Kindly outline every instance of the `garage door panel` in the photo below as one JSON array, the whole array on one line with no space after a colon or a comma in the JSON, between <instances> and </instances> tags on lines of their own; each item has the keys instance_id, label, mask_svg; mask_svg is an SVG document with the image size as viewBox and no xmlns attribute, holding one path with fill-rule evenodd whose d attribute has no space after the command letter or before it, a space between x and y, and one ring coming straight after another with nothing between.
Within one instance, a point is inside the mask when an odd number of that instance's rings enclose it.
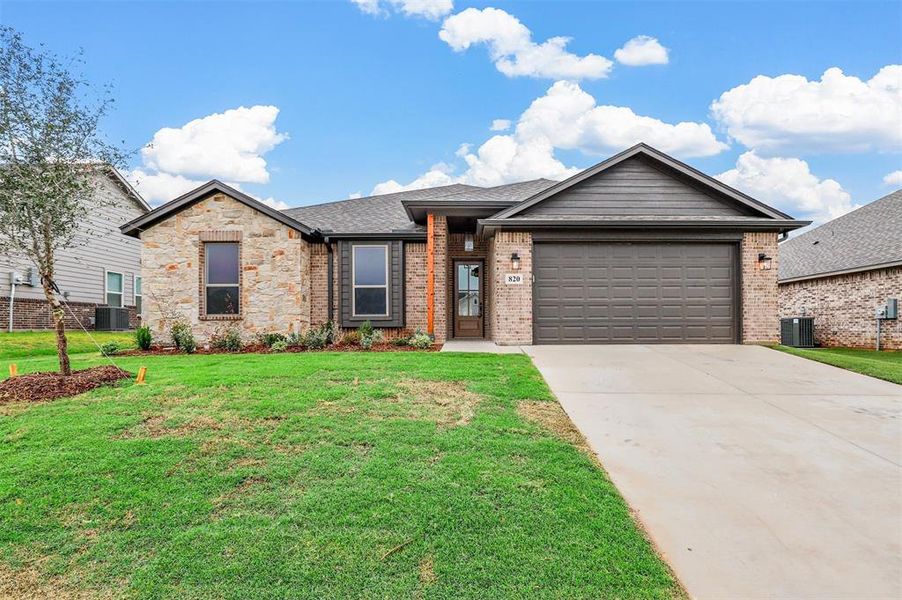
<instances>
[{"instance_id":1,"label":"garage door panel","mask_svg":"<svg viewBox=\"0 0 902 600\"><path fill-rule=\"evenodd\" d=\"M534 248L535 298L535 343L652 343L711 342L732 343L736 341L736 284L735 246L731 244L679 243L560 243L537 243Z\"/></svg>"}]
</instances>

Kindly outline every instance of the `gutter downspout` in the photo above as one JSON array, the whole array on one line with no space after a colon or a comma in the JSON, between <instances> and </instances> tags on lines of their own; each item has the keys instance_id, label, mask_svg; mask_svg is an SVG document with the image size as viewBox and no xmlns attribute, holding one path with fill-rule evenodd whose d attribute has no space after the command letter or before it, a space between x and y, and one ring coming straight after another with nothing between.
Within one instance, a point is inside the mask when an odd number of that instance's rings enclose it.
<instances>
[{"instance_id":1,"label":"gutter downspout","mask_svg":"<svg viewBox=\"0 0 902 600\"><path fill-rule=\"evenodd\" d=\"M16 287L16 283L13 281L11 281L11 288L9 300L9 315L8 332L11 333L13 332L14 318L14 300Z\"/></svg>"},{"instance_id":2,"label":"gutter downspout","mask_svg":"<svg viewBox=\"0 0 902 600\"><path fill-rule=\"evenodd\" d=\"M334 308L333 285L334 270L333 263L334 257L331 243L329 237L324 238L327 248L327 300L328 310L327 321L334 321Z\"/></svg>"}]
</instances>

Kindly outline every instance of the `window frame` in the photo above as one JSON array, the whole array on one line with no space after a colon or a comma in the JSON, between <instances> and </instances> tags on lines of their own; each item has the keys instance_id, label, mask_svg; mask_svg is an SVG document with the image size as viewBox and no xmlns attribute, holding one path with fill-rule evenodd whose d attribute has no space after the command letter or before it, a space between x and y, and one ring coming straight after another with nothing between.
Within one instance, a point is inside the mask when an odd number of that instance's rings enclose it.
<instances>
[{"instance_id":1,"label":"window frame","mask_svg":"<svg viewBox=\"0 0 902 600\"><path fill-rule=\"evenodd\" d=\"M124 274L120 272L104 269L104 304L109 307L120 308L124 308L124 295L125 281ZM119 275L121 289L117 292L111 292L109 288L109 274ZM112 294L118 294L119 298L119 304L117 307L109 303L109 295Z\"/></svg>"},{"instance_id":2,"label":"window frame","mask_svg":"<svg viewBox=\"0 0 902 600\"><path fill-rule=\"evenodd\" d=\"M140 280L143 287L143 279L141 275L133 274L133 304L135 307L137 315L140 316L143 305L143 290L142 288L142 293L139 293L138 288L138 284ZM142 306L139 306L138 301L140 297Z\"/></svg>"},{"instance_id":3,"label":"window frame","mask_svg":"<svg viewBox=\"0 0 902 600\"><path fill-rule=\"evenodd\" d=\"M351 249L350 282L351 292L351 318L356 319L372 319L370 318L382 319L391 318L391 294L390 296L391 272L390 264L391 256L391 252L390 245L386 243L378 244L352 244ZM356 253L358 248L378 248L382 249L384 257L385 275L385 282L383 285L361 284L356 284ZM356 288L367 289L377 289L384 288L385 292L385 312L380 314L362 314L357 312L356 305Z\"/></svg>"},{"instance_id":4,"label":"window frame","mask_svg":"<svg viewBox=\"0 0 902 600\"><path fill-rule=\"evenodd\" d=\"M203 240L200 250L203 262L203 269L201 273L201 293L203 310L202 318L212 320L234 320L242 318L244 308L241 296L242 289L241 240ZM208 283L208 279L210 263L207 259L207 248L211 245L223 245L228 244L236 246L237 252L237 283L220 283L212 284ZM208 291L209 287L236 288L238 297L238 311L234 313L213 313L209 312Z\"/></svg>"}]
</instances>

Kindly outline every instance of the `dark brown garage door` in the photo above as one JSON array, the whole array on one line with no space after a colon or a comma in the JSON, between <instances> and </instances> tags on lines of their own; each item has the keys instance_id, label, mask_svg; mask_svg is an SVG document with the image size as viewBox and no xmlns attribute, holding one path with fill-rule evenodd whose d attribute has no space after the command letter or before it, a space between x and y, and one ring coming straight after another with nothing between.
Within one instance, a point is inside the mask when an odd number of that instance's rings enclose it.
<instances>
[{"instance_id":1,"label":"dark brown garage door","mask_svg":"<svg viewBox=\"0 0 902 600\"><path fill-rule=\"evenodd\" d=\"M737 343L737 274L735 245L718 243L536 243L534 247L534 343Z\"/></svg>"}]
</instances>

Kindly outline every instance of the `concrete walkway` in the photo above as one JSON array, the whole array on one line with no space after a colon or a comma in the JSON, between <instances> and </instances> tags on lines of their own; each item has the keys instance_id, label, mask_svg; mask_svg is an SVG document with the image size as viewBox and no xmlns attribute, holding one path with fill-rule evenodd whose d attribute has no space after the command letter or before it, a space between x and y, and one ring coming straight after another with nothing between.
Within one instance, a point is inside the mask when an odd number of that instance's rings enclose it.
<instances>
[{"instance_id":1,"label":"concrete walkway","mask_svg":"<svg viewBox=\"0 0 902 600\"><path fill-rule=\"evenodd\" d=\"M765 348L749 346L524 346L575 424L583 432L613 479L691 595L701 598L902 598L902 387Z\"/></svg>"}]
</instances>

